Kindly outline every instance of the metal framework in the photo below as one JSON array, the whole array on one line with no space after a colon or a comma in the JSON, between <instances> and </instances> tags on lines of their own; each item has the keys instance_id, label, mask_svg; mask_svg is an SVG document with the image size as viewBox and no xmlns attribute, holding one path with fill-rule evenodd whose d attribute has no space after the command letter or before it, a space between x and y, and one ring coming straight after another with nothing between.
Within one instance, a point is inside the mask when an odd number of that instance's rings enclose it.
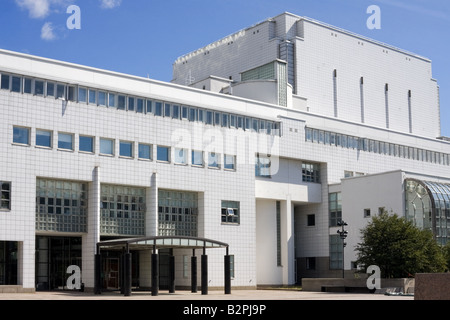
<instances>
[{"instance_id":1,"label":"metal framework","mask_svg":"<svg viewBox=\"0 0 450 320\"><path fill-rule=\"evenodd\" d=\"M157 249L172 249L176 248L193 250L193 254L191 258L191 292L197 292L197 258L195 255L195 249L202 249L201 262L201 286L202 294L207 294L208 274L206 249L215 248L225 248L226 252L224 259L224 286L225 294L231 294L231 277L230 266L229 245L223 242L204 238L176 236L154 236L150 237L145 237L118 239L102 241L97 243L97 250L95 256L95 283L94 292L101 295L101 260L100 249L115 250L120 250L123 252L124 268L124 275L122 292L126 296L131 296L131 255L130 250L152 250L152 290L152 296L158 295L159 285L159 277L158 258ZM175 266L174 255L170 256L169 271L169 293L175 293Z\"/></svg>"}]
</instances>

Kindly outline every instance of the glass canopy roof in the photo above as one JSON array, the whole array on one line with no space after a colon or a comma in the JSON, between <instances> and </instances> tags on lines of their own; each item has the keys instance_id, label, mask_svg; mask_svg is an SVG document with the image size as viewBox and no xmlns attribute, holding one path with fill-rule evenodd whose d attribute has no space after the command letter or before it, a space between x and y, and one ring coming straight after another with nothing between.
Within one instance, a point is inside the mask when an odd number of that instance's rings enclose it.
<instances>
[{"instance_id":1,"label":"glass canopy roof","mask_svg":"<svg viewBox=\"0 0 450 320\"><path fill-rule=\"evenodd\" d=\"M185 249L208 248L228 248L228 244L210 239L191 237L169 236L155 236L151 237L144 237L134 238L118 239L102 241L97 243L97 248L115 249L126 248L134 250L145 250L165 248L181 248Z\"/></svg>"}]
</instances>

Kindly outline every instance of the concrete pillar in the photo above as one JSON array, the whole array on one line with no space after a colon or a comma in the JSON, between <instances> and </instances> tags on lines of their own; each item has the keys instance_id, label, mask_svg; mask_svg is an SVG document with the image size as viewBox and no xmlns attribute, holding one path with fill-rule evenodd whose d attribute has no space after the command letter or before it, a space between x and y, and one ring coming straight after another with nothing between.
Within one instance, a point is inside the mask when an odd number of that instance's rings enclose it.
<instances>
[{"instance_id":1,"label":"concrete pillar","mask_svg":"<svg viewBox=\"0 0 450 320\"><path fill-rule=\"evenodd\" d=\"M100 167L96 166L93 170L92 175L92 182L89 183L88 188L88 193L87 234L82 236L82 283L84 283L86 288L94 288L95 284L95 262L96 246L100 239L100 210L101 188Z\"/></svg>"},{"instance_id":2,"label":"concrete pillar","mask_svg":"<svg viewBox=\"0 0 450 320\"><path fill-rule=\"evenodd\" d=\"M145 235L148 236L158 236L158 179L157 174L158 173L154 172L151 177L150 182L150 187L146 189L146 215L145 224L146 222Z\"/></svg>"},{"instance_id":3,"label":"concrete pillar","mask_svg":"<svg viewBox=\"0 0 450 320\"><path fill-rule=\"evenodd\" d=\"M289 196L288 196L287 200L281 202L280 207L281 245L281 252L283 271L282 277L284 285L290 285L295 283L295 246L294 223L294 207Z\"/></svg>"}]
</instances>

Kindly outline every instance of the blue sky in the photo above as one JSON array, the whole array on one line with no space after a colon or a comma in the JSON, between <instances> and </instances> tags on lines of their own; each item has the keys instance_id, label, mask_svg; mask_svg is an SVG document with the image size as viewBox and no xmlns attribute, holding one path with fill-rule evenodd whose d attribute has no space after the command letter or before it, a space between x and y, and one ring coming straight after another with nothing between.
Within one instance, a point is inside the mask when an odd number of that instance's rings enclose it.
<instances>
[{"instance_id":1,"label":"blue sky","mask_svg":"<svg viewBox=\"0 0 450 320\"><path fill-rule=\"evenodd\" d=\"M433 78L437 79L440 89L442 135L450 136L450 74L449 70L450 44L450 1L446 0L259 0L169 0L162 1L144 0L2 0L0 10L0 48L145 77L163 81L170 81L172 77L172 64L180 56L261 21L287 11L302 16L306 16L406 50L431 59L433 63ZM366 9L371 5L379 6L381 14L381 29L369 29L365 23L370 16ZM66 11L71 4L80 7L80 29L69 29L66 23L71 14Z\"/></svg>"}]
</instances>

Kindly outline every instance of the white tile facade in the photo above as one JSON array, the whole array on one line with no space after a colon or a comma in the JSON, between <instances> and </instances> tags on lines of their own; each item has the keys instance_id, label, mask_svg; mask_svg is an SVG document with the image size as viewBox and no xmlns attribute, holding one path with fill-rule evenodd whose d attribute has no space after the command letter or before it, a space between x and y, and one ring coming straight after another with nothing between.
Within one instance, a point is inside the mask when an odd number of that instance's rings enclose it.
<instances>
[{"instance_id":1,"label":"white tile facade","mask_svg":"<svg viewBox=\"0 0 450 320\"><path fill-rule=\"evenodd\" d=\"M342 192L344 209L343 218L352 224L352 236L348 239L350 248L357 243L356 229L366 222L356 207L366 207L364 192L354 206L350 196L360 183L390 183L400 196L402 185L392 176L413 176L450 183L450 143L436 139L439 133L436 81L431 78L431 61L356 36L291 14L282 14L178 59L174 65L175 85L7 51L0 51L0 74L40 79L165 102L281 123L281 135L272 135L234 128L226 128L184 119L176 119L24 93L11 92L10 88L0 90L0 151L1 155L0 181L11 182L11 209L0 211L0 241L17 241L19 245L18 283L27 288L35 288L35 235L82 237L82 280L89 288L94 286L94 256L96 243L104 236L101 232L100 190L102 183L146 188L145 236L152 236L158 233L158 189L189 191L198 193L198 236L228 243L234 259L233 287L254 287L258 285L296 283L296 259L310 257L329 258L329 235L337 233L329 225L328 192ZM239 73L278 59L279 39L293 40L296 50L295 94L306 99L309 111L288 106L284 107L230 95L185 87L187 74L199 81L211 75L239 80ZM88 188L88 210L87 231L82 233L36 231L36 179L42 178L87 182ZM307 136L310 132L339 134L433 152L434 162L327 144L318 138ZM223 287L223 249L209 249L209 287ZM220 169L191 166L191 149L207 152L221 153L222 161ZM240 224L226 224L221 221L221 200L240 202ZM270 154L272 160L271 177L255 177L255 153ZM176 285L190 286L190 278L184 276L183 256L191 257L191 250L177 250L176 255ZM314 162L320 169L320 183L302 181L302 166ZM51 130L54 144L49 148L36 147L36 129ZM13 130L15 126L30 128L29 146L13 143ZM149 252L140 256L141 285L150 286ZM58 132L73 133L74 151L57 149ZM95 136L94 153L79 152L79 135ZM100 138L114 139L115 156L100 155ZM153 161L138 159L138 143L152 144ZM171 162L167 163L156 160L157 145L171 146ZM398 196L390 196L371 206L403 208ZM187 165L174 164L174 147L189 150ZM120 140L133 142L133 158L119 157ZM236 155L236 170L226 170L223 163L223 154ZM389 115L387 128L384 85L389 85L388 101ZM368 175L342 181L345 171ZM347 249L345 261L348 270L355 253ZM364 113L362 122L360 81L363 76ZM334 105L333 76L336 68L337 101ZM307 215L315 215L315 225L307 226ZM408 100L409 89L412 93L410 119ZM384 175L378 180L378 173L396 172ZM280 212L277 220L277 200Z\"/></svg>"}]
</instances>

